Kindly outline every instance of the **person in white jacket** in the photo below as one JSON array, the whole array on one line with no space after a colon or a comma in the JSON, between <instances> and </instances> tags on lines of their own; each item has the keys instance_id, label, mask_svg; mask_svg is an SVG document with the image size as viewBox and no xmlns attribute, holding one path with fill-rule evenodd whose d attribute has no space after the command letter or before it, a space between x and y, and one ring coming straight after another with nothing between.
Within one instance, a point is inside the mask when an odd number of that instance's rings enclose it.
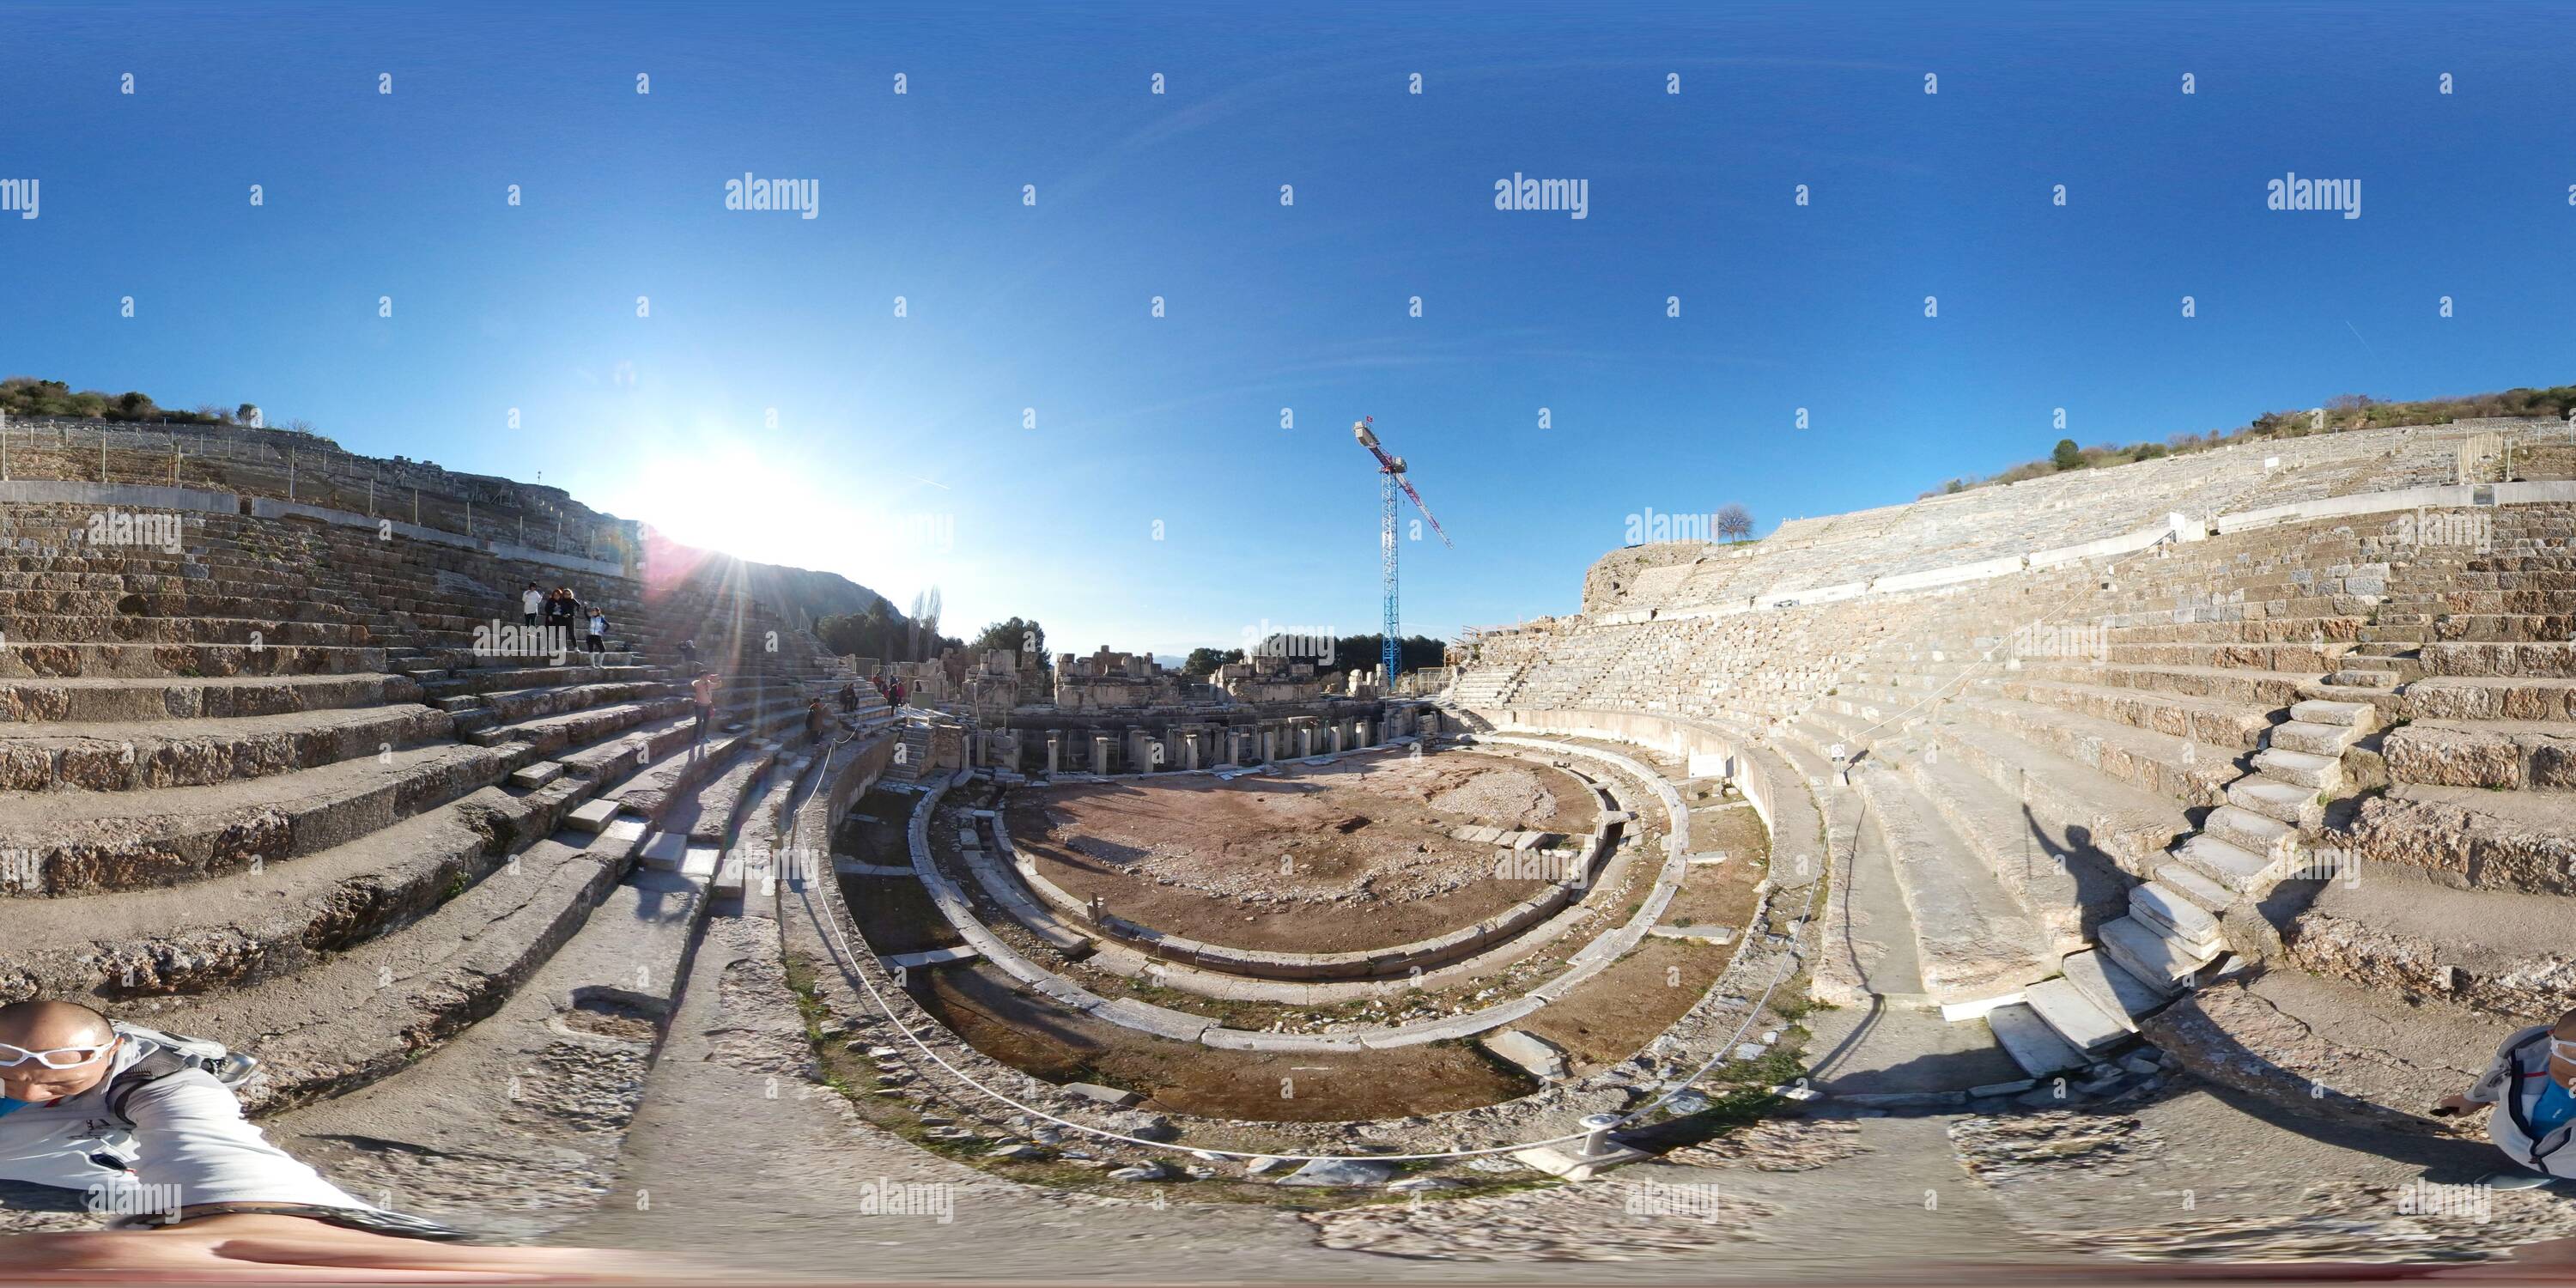
<instances>
[{"instance_id":1,"label":"person in white jacket","mask_svg":"<svg viewBox=\"0 0 2576 1288\"><path fill-rule=\"evenodd\" d=\"M232 1091L167 1036L119 1024L91 1009L71 1002L37 1000L0 1006L0 1178L79 1191L88 1210L129 1224L174 1223L199 1215L248 1211L307 1217L361 1229L439 1237L448 1231L373 1207L349 1194L268 1141L245 1117Z\"/></svg>"},{"instance_id":2,"label":"person in white jacket","mask_svg":"<svg viewBox=\"0 0 2576 1288\"><path fill-rule=\"evenodd\" d=\"M0 1278L69 1273L85 1282L347 1280L391 1275L410 1281L634 1282L668 1269L641 1256L594 1248L477 1247L456 1242L461 1232L363 1203L266 1140L212 1069L237 1072L245 1062L200 1043L113 1021L86 1007L57 1000L0 1005L0 1178L81 1191L91 1212L118 1217L108 1230L17 1235L0 1245Z\"/></svg>"},{"instance_id":3,"label":"person in white jacket","mask_svg":"<svg viewBox=\"0 0 2576 1288\"><path fill-rule=\"evenodd\" d=\"M2517 1167L2485 1178L2479 1183L2500 1189L2524 1189L2550 1185L2576 1189L2576 1010L2569 1010L2553 1024L2528 1026L2505 1038L2484 1074L2466 1093L2447 1097L2433 1108L2437 1117L2466 1112L2480 1105L2492 1106L2488 1123L2489 1138Z\"/></svg>"}]
</instances>

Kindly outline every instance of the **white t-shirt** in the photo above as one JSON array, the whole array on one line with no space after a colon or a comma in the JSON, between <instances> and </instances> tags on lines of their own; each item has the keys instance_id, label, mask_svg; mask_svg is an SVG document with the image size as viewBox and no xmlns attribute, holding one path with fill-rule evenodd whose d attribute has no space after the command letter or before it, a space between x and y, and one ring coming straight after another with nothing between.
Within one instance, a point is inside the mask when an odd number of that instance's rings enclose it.
<instances>
[{"instance_id":1,"label":"white t-shirt","mask_svg":"<svg viewBox=\"0 0 2576 1288\"><path fill-rule=\"evenodd\" d=\"M540 611L543 601L543 596L541 592L531 588L523 593L523 612L529 614L535 614Z\"/></svg>"},{"instance_id":2,"label":"white t-shirt","mask_svg":"<svg viewBox=\"0 0 2576 1288\"><path fill-rule=\"evenodd\" d=\"M605 616L594 612L590 620L590 633L596 635L605 633Z\"/></svg>"}]
</instances>

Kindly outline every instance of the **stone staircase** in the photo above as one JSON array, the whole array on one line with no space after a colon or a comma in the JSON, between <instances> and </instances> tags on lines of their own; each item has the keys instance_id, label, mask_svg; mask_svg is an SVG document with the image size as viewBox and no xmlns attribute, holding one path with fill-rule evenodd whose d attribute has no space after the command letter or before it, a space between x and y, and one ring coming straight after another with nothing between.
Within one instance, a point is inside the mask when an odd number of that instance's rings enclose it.
<instances>
[{"instance_id":1,"label":"stone staircase","mask_svg":"<svg viewBox=\"0 0 2576 1288\"><path fill-rule=\"evenodd\" d=\"M747 832L775 838L760 810L808 774L803 701L827 675L811 641L780 631L762 607L690 580L650 605L635 583L306 520L189 513L176 548L90 545L84 506L9 503L0 516L0 852L0 997L69 996L154 1026L216 1038L258 1054L264 1071L242 1094L270 1132L359 1193L498 1233L524 1232L524 1196L577 1205L598 1190L710 904L742 889L748 864L723 860ZM514 589L530 581L575 586L623 628L604 653L528 659L476 652L476 626L519 623ZM691 637L736 668L712 734L702 742L661 640ZM496 1131L526 1133L529 1149L506 1169L486 1147ZM890 737L876 711L839 721L832 735ZM682 838L678 863L645 856L664 834Z\"/></svg>"}]
</instances>

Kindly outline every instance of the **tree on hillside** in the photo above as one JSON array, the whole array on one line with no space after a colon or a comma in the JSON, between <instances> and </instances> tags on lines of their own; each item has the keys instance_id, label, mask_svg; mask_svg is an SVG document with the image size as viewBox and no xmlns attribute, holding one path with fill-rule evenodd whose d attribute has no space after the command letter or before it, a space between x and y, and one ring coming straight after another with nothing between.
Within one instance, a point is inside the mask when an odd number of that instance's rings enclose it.
<instances>
[{"instance_id":1,"label":"tree on hillside","mask_svg":"<svg viewBox=\"0 0 2576 1288\"><path fill-rule=\"evenodd\" d=\"M1213 648L1202 647L1193 649L1185 658L1182 670L1185 676L1200 677L1211 675L1219 666L1243 662L1245 653L1240 649L1221 650Z\"/></svg>"},{"instance_id":2,"label":"tree on hillside","mask_svg":"<svg viewBox=\"0 0 2576 1288\"><path fill-rule=\"evenodd\" d=\"M1383 662L1383 635L1370 635L1337 637L1333 642L1334 650L1329 670L1372 670ZM1443 665L1447 647L1443 641L1420 635L1411 635L1399 640L1399 666L1408 671Z\"/></svg>"},{"instance_id":3,"label":"tree on hillside","mask_svg":"<svg viewBox=\"0 0 2576 1288\"><path fill-rule=\"evenodd\" d=\"M940 588L933 586L914 595L909 616L912 633L911 647L905 660L927 660L936 657L941 644L938 628L941 605Z\"/></svg>"},{"instance_id":4,"label":"tree on hillside","mask_svg":"<svg viewBox=\"0 0 2576 1288\"><path fill-rule=\"evenodd\" d=\"M1009 619L988 625L974 640L971 651L978 654L995 650L1035 654L1039 666L1046 665L1045 631L1036 620L1025 620L1015 615Z\"/></svg>"},{"instance_id":5,"label":"tree on hillside","mask_svg":"<svg viewBox=\"0 0 2576 1288\"><path fill-rule=\"evenodd\" d=\"M860 613L828 615L815 622L815 634L834 655L873 657L881 661L908 660L909 626L888 601L879 597Z\"/></svg>"},{"instance_id":6,"label":"tree on hillside","mask_svg":"<svg viewBox=\"0 0 2576 1288\"><path fill-rule=\"evenodd\" d=\"M1754 518L1742 504L1729 503L1716 512L1715 525L1718 535L1730 541L1742 541L1751 537L1754 527Z\"/></svg>"},{"instance_id":7,"label":"tree on hillside","mask_svg":"<svg viewBox=\"0 0 2576 1288\"><path fill-rule=\"evenodd\" d=\"M2061 439L2055 446L2052 456L2052 463L2058 471L2067 471L2083 468L2086 462L2082 451L2072 439Z\"/></svg>"}]
</instances>

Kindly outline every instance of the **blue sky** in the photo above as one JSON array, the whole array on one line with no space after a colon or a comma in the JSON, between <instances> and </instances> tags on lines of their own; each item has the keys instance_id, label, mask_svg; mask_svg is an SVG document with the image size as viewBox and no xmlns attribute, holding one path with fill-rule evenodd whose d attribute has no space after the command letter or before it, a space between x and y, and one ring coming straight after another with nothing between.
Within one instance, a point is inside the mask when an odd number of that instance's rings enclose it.
<instances>
[{"instance_id":1,"label":"blue sky","mask_svg":"<svg viewBox=\"0 0 2576 1288\"><path fill-rule=\"evenodd\" d=\"M2576 122L2556 94L2576 25L2536 7L1378 6L640 7L13 8L0 22L22 56L0 82L0 176L41 180L40 218L0 217L0 368L184 404L255 401L363 451L560 484L590 503L750 557L841 571L897 600L939 585L952 629L1033 615L1060 649L1232 646L1261 624L1366 633L1377 619L1377 480L1347 426L1370 414L1458 544L1405 543L1405 625L1427 634L1575 608L1584 566L1623 540L1628 515L1748 505L1765 531L1782 519L1880 505L2047 452L2056 407L2083 443L2221 428L2346 391L2410 398L2570 381ZM2362 217L2266 210L2264 183L2288 173L2361 180ZM819 217L724 209L724 181L746 174L817 181ZM1587 181L1588 215L1493 209L1494 181L1515 174Z\"/></svg>"}]
</instances>

